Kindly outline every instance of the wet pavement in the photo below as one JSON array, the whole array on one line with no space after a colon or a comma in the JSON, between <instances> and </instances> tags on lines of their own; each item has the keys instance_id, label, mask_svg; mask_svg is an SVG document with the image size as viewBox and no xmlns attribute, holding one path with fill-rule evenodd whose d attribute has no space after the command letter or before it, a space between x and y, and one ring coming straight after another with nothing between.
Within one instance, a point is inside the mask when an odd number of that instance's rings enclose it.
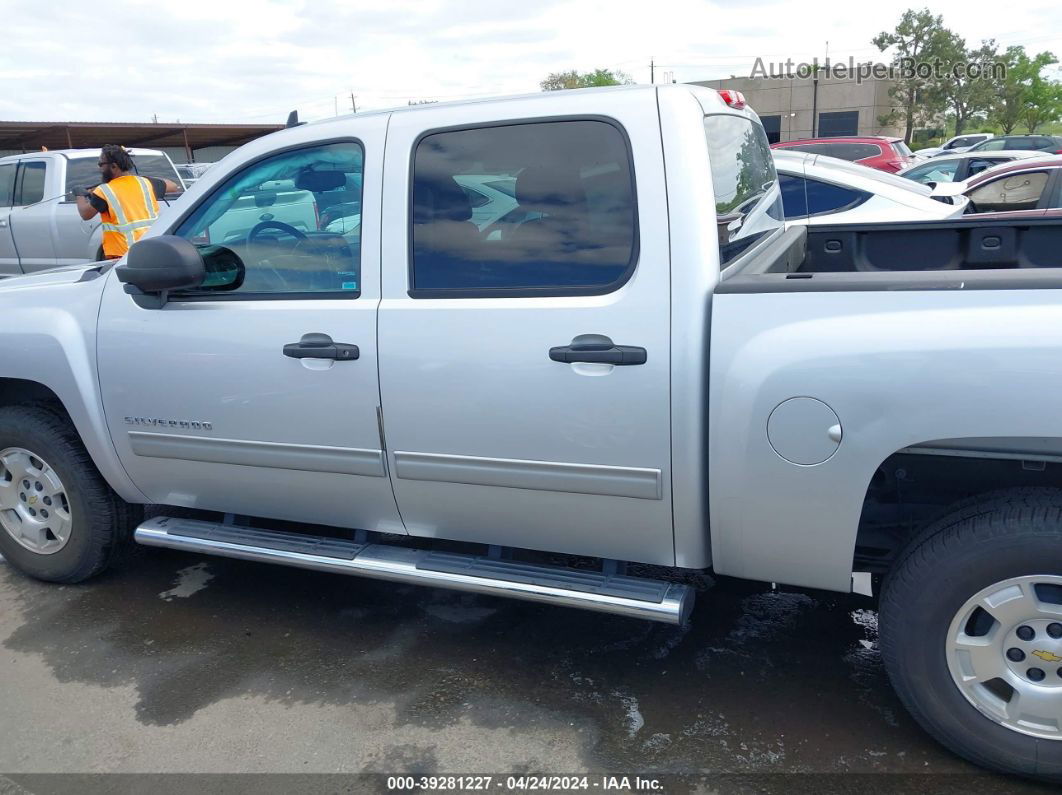
<instances>
[{"instance_id":1,"label":"wet pavement","mask_svg":"<svg viewBox=\"0 0 1062 795\"><path fill-rule=\"evenodd\" d=\"M33 582L0 562L0 773L108 772L503 773L742 774L755 791L792 791L792 785L768 774L909 774L872 780L897 783L899 791L940 791L937 783L957 780L966 791L1042 791L1026 782L983 774L937 745L910 720L889 687L876 645L876 615L860 597L772 591L763 585L721 579L699 596L691 625L678 628L576 610L138 547L120 566L88 584L62 587Z\"/></svg>"}]
</instances>

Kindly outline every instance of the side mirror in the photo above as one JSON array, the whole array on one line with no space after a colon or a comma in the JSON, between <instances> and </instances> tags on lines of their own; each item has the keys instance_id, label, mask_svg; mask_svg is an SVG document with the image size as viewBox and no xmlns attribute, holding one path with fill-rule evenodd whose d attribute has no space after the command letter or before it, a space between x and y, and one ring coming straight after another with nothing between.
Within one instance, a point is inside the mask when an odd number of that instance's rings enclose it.
<instances>
[{"instance_id":1,"label":"side mirror","mask_svg":"<svg viewBox=\"0 0 1062 795\"><path fill-rule=\"evenodd\" d=\"M198 249L189 240L171 235L165 235L136 242L130 249L125 262L116 268L117 278L126 286L125 291L135 297L158 296L155 302L159 308L165 303L166 293L172 290L198 287L203 283L207 275L205 263ZM138 300L137 304L145 305Z\"/></svg>"}]
</instances>

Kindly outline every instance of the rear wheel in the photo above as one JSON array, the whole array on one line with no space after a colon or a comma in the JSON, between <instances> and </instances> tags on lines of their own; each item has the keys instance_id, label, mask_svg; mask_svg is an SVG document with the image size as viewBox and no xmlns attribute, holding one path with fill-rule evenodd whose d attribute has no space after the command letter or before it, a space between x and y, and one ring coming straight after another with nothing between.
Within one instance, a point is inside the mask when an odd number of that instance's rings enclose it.
<instances>
[{"instance_id":1,"label":"rear wheel","mask_svg":"<svg viewBox=\"0 0 1062 795\"><path fill-rule=\"evenodd\" d=\"M903 554L885 582L880 609L881 640L886 669L903 703L921 725L947 747L972 761L997 770L1062 782L1062 493L1038 489L1007 492L967 502L923 533Z\"/></svg>"},{"instance_id":2,"label":"rear wheel","mask_svg":"<svg viewBox=\"0 0 1062 795\"><path fill-rule=\"evenodd\" d=\"M37 406L9 406L0 408L0 554L16 568L34 578L57 582L78 582L99 573L112 561L122 542L128 539L142 509L126 504L110 488L94 466L74 428L65 417L49 408Z\"/></svg>"}]
</instances>

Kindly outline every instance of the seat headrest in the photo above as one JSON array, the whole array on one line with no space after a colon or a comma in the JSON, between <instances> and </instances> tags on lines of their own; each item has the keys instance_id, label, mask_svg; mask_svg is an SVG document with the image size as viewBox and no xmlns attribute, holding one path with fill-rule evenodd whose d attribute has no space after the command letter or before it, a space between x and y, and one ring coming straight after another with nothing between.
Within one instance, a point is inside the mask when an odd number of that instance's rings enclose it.
<instances>
[{"instance_id":1,"label":"seat headrest","mask_svg":"<svg viewBox=\"0 0 1062 795\"><path fill-rule=\"evenodd\" d=\"M472 217L472 206L468 196L452 177L448 176L415 178L413 188L414 223L423 224L439 221L469 221Z\"/></svg>"}]
</instances>

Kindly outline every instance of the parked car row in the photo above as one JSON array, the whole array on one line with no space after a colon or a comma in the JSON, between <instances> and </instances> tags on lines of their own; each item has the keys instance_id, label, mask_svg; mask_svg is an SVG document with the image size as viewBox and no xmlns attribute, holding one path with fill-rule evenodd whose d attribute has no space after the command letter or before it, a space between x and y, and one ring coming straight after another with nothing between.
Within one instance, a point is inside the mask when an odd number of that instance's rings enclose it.
<instances>
[{"instance_id":1,"label":"parked car row","mask_svg":"<svg viewBox=\"0 0 1062 795\"><path fill-rule=\"evenodd\" d=\"M788 224L857 223L928 221L985 213L1027 216L1062 213L1062 156L1062 139L1046 135L998 136L982 134L953 137L928 159L907 157L902 142L886 137L810 139L772 144ZM901 157L908 165L896 171L895 167Z\"/></svg>"}]
</instances>

